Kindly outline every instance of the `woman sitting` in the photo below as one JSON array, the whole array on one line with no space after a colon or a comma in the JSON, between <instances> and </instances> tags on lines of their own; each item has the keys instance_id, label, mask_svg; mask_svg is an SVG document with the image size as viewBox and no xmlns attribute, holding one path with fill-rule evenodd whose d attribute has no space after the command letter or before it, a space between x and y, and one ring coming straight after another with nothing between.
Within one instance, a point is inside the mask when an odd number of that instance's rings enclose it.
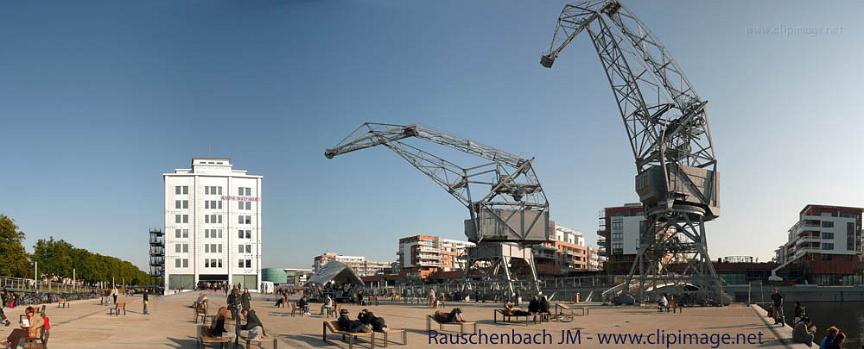
<instances>
[{"instance_id":1,"label":"woman sitting","mask_svg":"<svg viewBox=\"0 0 864 349\"><path fill-rule=\"evenodd\" d=\"M227 307L220 307L217 312L215 322L214 320L210 329L210 333L209 333L211 337L225 337L231 339L235 338L236 334L232 332L228 332L225 328L225 322L229 313L229 312Z\"/></svg>"},{"instance_id":2,"label":"woman sitting","mask_svg":"<svg viewBox=\"0 0 864 349\"><path fill-rule=\"evenodd\" d=\"M25 336L28 338L40 338L44 324L44 320L40 315L36 314L36 309L29 305L25 310L26 317L26 321L21 324L21 328L15 329L9 335L6 340L0 343L3 347L10 348L17 348L19 343Z\"/></svg>"}]
</instances>

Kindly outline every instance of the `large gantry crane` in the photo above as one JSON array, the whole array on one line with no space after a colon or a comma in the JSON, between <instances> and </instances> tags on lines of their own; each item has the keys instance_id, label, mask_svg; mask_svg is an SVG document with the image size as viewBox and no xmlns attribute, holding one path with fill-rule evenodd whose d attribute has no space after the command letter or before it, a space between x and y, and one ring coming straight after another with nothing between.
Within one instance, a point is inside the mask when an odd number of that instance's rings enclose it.
<instances>
[{"instance_id":1,"label":"large gantry crane","mask_svg":"<svg viewBox=\"0 0 864 349\"><path fill-rule=\"evenodd\" d=\"M596 0L566 5L559 16L550 49L540 58L541 65L549 69L564 49L583 31L588 32L610 84L630 141L637 171L635 186L646 213L646 224L642 229L638 253L625 282L603 293L610 297L626 293L635 294L638 302L646 301L650 291L672 285L685 289L696 289L695 293L703 304L725 304L721 281L717 276L708 254L704 223L719 217L717 164L708 125L706 102L700 98L668 51L643 23L629 10L616 0ZM638 280L638 288L633 292L631 284Z\"/></svg>"},{"instance_id":2,"label":"large gantry crane","mask_svg":"<svg viewBox=\"0 0 864 349\"><path fill-rule=\"evenodd\" d=\"M533 158L524 158L469 140L412 125L364 123L336 146L324 152L328 159L351 152L381 145L391 150L404 159L459 201L469 212L471 218L465 221L465 235L477 246L469 250L465 276L476 263L485 267L484 281L496 283L496 288L508 291L507 297L515 295L514 282L515 276L511 274L510 263L514 258L524 260L530 268L531 292L540 293L531 245L549 241L549 204L532 166ZM485 160L481 164L463 167L408 142L410 138L444 146Z\"/></svg>"}]
</instances>

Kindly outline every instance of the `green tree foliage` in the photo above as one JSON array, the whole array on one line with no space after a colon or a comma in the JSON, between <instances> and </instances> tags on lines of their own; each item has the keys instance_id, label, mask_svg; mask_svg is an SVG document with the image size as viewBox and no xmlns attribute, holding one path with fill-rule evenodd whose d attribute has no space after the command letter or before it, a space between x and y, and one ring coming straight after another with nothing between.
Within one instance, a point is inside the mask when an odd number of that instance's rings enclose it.
<instances>
[{"instance_id":1,"label":"green tree foliage","mask_svg":"<svg viewBox=\"0 0 864 349\"><path fill-rule=\"evenodd\" d=\"M29 270L29 265L28 256L25 250L22 242L25 236L24 233L19 231L17 226L12 219L5 215L0 214L0 255L2 259L0 262L0 275L19 277L26 277Z\"/></svg>"},{"instance_id":2,"label":"green tree foliage","mask_svg":"<svg viewBox=\"0 0 864 349\"><path fill-rule=\"evenodd\" d=\"M38 240L34 246L32 260L39 263L39 275L46 275L66 277L72 277L73 268L76 274L76 278L90 282L105 281L109 282L113 279L118 284L124 281L126 284L135 285L146 284L149 279L149 275L131 263L117 258L93 253L84 249L77 248L63 240L56 240L52 238L47 240L43 239Z\"/></svg>"}]
</instances>

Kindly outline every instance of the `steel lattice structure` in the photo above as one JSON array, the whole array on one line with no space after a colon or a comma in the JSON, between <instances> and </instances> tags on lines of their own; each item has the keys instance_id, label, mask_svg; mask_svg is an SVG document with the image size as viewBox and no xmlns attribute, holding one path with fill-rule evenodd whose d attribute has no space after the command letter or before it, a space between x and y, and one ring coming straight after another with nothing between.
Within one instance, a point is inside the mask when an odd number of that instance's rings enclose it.
<instances>
[{"instance_id":1,"label":"steel lattice structure","mask_svg":"<svg viewBox=\"0 0 864 349\"><path fill-rule=\"evenodd\" d=\"M336 146L325 151L325 157L330 158L351 152L377 146L383 146L393 151L435 182L468 209L471 218L465 222L466 237L478 246L471 251L469 266L475 261L486 260L491 274L502 277L513 294L513 278L508 267L512 258L524 259L530 265L532 282L539 294L536 271L530 245L548 240L549 222L549 204L541 185L532 166L533 158L525 158L472 141L414 125L402 125L375 123L364 123ZM418 146L407 143L407 139L417 139L447 147L483 159L483 163L466 167L458 165Z\"/></svg>"},{"instance_id":2,"label":"steel lattice structure","mask_svg":"<svg viewBox=\"0 0 864 349\"><path fill-rule=\"evenodd\" d=\"M563 50L583 31L588 32L610 84L631 145L637 171L636 190L645 208L647 224L643 230L638 254L624 284L613 291L631 292L631 283L638 278L637 298L640 302L646 299L648 291L664 285L696 284L703 303L723 303L722 282L717 276L708 254L704 223L719 217L717 164L708 125L706 106L668 51L643 23L630 11L615 0L595 0L566 5L559 16L551 45L539 62L549 69Z\"/></svg>"}]
</instances>

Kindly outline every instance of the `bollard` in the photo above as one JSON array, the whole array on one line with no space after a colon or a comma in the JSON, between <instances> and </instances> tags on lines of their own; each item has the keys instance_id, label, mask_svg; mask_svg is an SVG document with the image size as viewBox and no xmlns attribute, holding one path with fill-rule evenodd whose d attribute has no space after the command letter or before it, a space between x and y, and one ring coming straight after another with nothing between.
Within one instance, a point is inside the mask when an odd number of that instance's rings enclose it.
<instances>
[{"instance_id":1,"label":"bollard","mask_svg":"<svg viewBox=\"0 0 864 349\"><path fill-rule=\"evenodd\" d=\"M582 293L578 292L577 291L575 299L575 303L580 303L581 299L581 294Z\"/></svg>"}]
</instances>

